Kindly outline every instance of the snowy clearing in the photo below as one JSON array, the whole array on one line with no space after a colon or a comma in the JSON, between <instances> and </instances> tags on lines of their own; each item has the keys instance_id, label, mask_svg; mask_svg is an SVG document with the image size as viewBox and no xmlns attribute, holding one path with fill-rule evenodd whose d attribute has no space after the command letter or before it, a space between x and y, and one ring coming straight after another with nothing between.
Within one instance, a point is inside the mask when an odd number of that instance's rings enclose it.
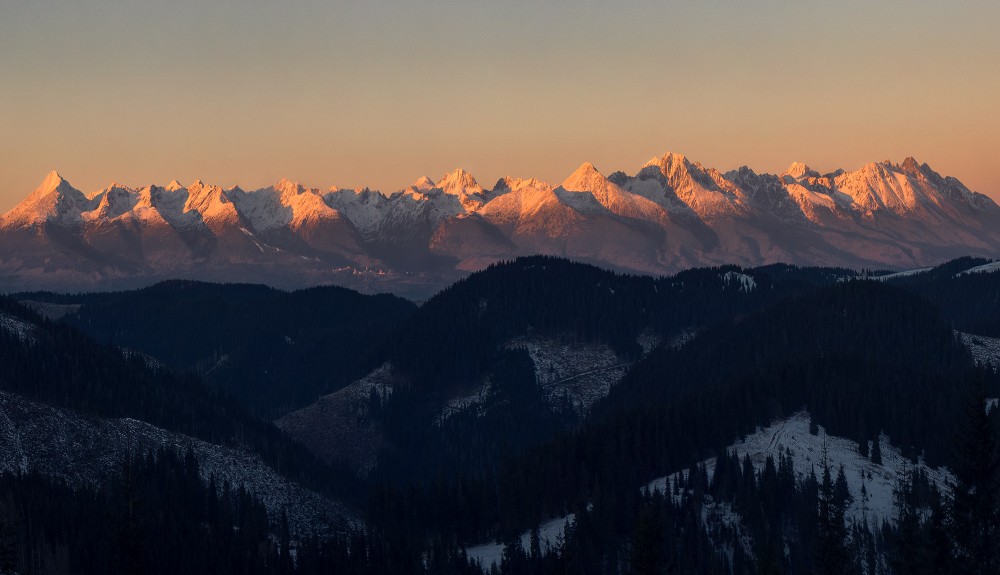
<instances>
[{"instance_id":1,"label":"snowy clearing","mask_svg":"<svg viewBox=\"0 0 1000 575\"><path fill-rule=\"evenodd\" d=\"M809 434L809 413L802 411L785 420L777 422L746 437L743 441L730 446L742 461L748 455L756 470L762 470L769 455L777 463L780 454L790 451L795 475L801 479L814 470L818 478L822 476L822 455L825 441L827 452L827 461L834 476L842 464L853 500L847 510L846 516L848 520L861 522L866 517L870 527L878 526L883 520L895 521L896 512L893 492L899 481L915 466L910 460L902 456L897 448L891 445L884 434L880 439L883 464L876 464L858 452L858 443L848 439L827 435L821 426L817 435ZM921 462L915 465L926 472L930 480L945 492L954 478L945 468L933 469ZM651 481L646 487L647 491L656 489L666 494L677 473ZM715 472L715 458L703 462L710 476ZM860 496L863 484L868 498Z\"/></svg>"},{"instance_id":2,"label":"snowy clearing","mask_svg":"<svg viewBox=\"0 0 1000 575\"><path fill-rule=\"evenodd\" d=\"M955 333L959 338L962 344L966 346L970 351L975 361L980 364L989 365L995 368L1000 368L1000 338L995 338L965 333L956 331Z\"/></svg>"}]
</instances>

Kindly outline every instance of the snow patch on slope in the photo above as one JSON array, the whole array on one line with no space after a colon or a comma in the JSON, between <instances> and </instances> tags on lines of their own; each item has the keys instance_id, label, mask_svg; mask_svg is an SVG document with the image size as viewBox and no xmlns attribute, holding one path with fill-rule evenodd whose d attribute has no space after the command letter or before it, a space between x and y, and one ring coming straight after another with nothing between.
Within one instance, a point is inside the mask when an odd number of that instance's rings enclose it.
<instances>
[{"instance_id":1,"label":"snow patch on slope","mask_svg":"<svg viewBox=\"0 0 1000 575\"><path fill-rule=\"evenodd\" d=\"M895 521L896 513L893 490L915 465L927 473L929 479L945 493L955 478L944 468L932 469L922 462L914 464L891 445L884 434L880 439L883 464L876 464L858 452L858 443L848 439L827 435L821 426L817 435L809 434L810 415L803 411L751 434L741 442L731 445L728 449L736 452L741 461L748 455L756 471L763 470L767 457L772 457L776 464L781 454L789 451L796 476L800 480L808 476L811 470L815 470L817 477L822 477L822 462L824 443L827 451L827 460L834 477L842 464L853 500L846 512L847 520L860 522L866 517L869 526L878 526L884 521ZM645 488L650 491L656 489L663 493L669 493L677 473L651 481ZM714 474L716 460L712 458L703 462L710 476ZM863 498L860 491L863 484L868 497Z\"/></svg>"},{"instance_id":2,"label":"snow patch on slope","mask_svg":"<svg viewBox=\"0 0 1000 575\"><path fill-rule=\"evenodd\" d=\"M608 345L594 343L580 343L568 338L556 338L537 336L520 336L509 341L504 347L508 349L523 349L528 352L535 366L536 379L550 405L561 405L568 398L578 414L585 414L596 401L607 396L611 387L623 377L628 366Z\"/></svg>"},{"instance_id":3,"label":"snow patch on slope","mask_svg":"<svg viewBox=\"0 0 1000 575\"><path fill-rule=\"evenodd\" d=\"M282 510L287 511L290 527L295 535L323 534L361 524L360 520L344 506L319 495L287 479L265 464L256 453L225 447L162 429L135 419L103 419L87 418L70 411L34 402L14 394L0 392L0 446L0 472L24 473L34 471L78 487L95 487L108 481L121 469L121 463L127 455L164 447L183 456L190 448L199 462L200 471L206 482L213 474L219 486L226 480L235 488L242 485L265 504L273 520L279 520Z\"/></svg>"},{"instance_id":4,"label":"snow patch on slope","mask_svg":"<svg viewBox=\"0 0 1000 575\"><path fill-rule=\"evenodd\" d=\"M739 291L746 293L749 293L755 289L756 289L757 285L753 277L743 273L733 271L729 271L719 276L725 285L739 285Z\"/></svg>"},{"instance_id":5,"label":"snow patch on slope","mask_svg":"<svg viewBox=\"0 0 1000 575\"><path fill-rule=\"evenodd\" d=\"M557 548L561 545L567 525L572 525L575 521L575 514L571 514L542 523L538 528L540 547L542 552ZM499 567L505 548L505 543L495 542L483 544L467 548L465 553L469 559L477 561L482 569L489 570L494 566ZM530 549L531 531L526 531L520 535L521 545L526 551Z\"/></svg>"},{"instance_id":6,"label":"snow patch on slope","mask_svg":"<svg viewBox=\"0 0 1000 575\"><path fill-rule=\"evenodd\" d=\"M37 334L38 330L37 326L6 314L0 312L0 328L14 336L23 343L28 344L34 344L37 340Z\"/></svg>"},{"instance_id":7,"label":"snow patch on slope","mask_svg":"<svg viewBox=\"0 0 1000 575\"><path fill-rule=\"evenodd\" d=\"M955 334L960 340L962 344L968 348L976 362L985 365L989 365L995 368L1000 368L1000 338L995 338L965 333L956 331Z\"/></svg>"},{"instance_id":8,"label":"snow patch on slope","mask_svg":"<svg viewBox=\"0 0 1000 575\"><path fill-rule=\"evenodd\" d=\"M878 276L869 276L867 279L878 281L885 281L904 277L908 277L928 272L932 270L932 267L924 267L921 268L906 270L890 274Z\"/></svg>"}]
</instances>

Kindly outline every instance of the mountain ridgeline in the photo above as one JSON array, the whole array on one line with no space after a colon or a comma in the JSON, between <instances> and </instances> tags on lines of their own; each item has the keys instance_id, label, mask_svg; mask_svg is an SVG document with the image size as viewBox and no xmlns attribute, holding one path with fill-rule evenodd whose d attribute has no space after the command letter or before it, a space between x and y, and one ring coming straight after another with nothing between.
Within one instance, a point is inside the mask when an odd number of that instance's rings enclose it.
<instances>
[{"instance_id":1,"label":"mountain ridgeline","mask_svg":"<svg viewBox=\"0 0 1000 575\"><path fill-rule=\"evenodd\" d=\"M781 175L758 174L746 167L723 173L673 153L651 159L633 175L618 172L605 176L587 162L558 185L532 179L502 178L489 190L461 169L433 181L425 176L406 189L387 195L367 189L311 189L286 180L254 192L203 184L132 187L115 184L88 196L53 171L32 194L0 220L0 289L128 289L178 277L220 282L262 282L288 289L335 283L368 292L389 291L422 300L467 274L495 262L536 254L560 256L630 273L663 274L701 266L736 264L746 267L782 262L801 265L903 268L937 264L962 255L992 256L1000 246L1000 209L992 200L908 157L903 163L874 162L855 170L821 174L797 162Z\"/></svg>"},{"instance_id":2,"label":"mountain ridgeline","mask_svg":"<svg viewBox=\"0 0 1000 575\"><path fill-rule=\"evenodd\" d=\"M986 409L987 398L1000 397L1000 264L972 256L906 273L786 265L704 267L659 277L637 276L547 255L489 264L417 306L394 296L366 296L335 287L284 292L263 286L173 281L134 291L81 294L20 293L0 310L5 378L0 386L0 413L19 426L44 408L21 406L24 400L64 410L50 422L77 412L108 429L136 429L131 417L213 445L242 446L279 473L323 496L277 505L268 490L221 488L208 447L187 440L119 459L119 479L66 490L52 467L24 468L0 476L0 565L3 569L4 522L19 528L15 555L23 571L26 555L87 570L125 571L133 563L157 573L199 564L237 572L479 573L491 567L481 544L496 540L495 569L504 572L908 573L955 567L974 573L1000 559L990 545L1000 513L999 411ZM35 502L44 493L79 518L133 496L153 507L171 502L171 514L115 512L116 543L61 525L53 507ZM806 451L792 435L773 438L786 447L766 461L735 456L740 439L805 412L824 452ZM362 516L333 530L302 529L317 501L348 503ZM851 501L899 512L882 523L844 514ZM827 463L827 439L865 462L839 471ZM891 478L899 503L869 501L881 474ZM152 561L187 536L202 538L187 557ZM62 443L20 435L20 443L59 453ZM166 541L148 536L153 528L174 534ZM642 490L660 477L667 492ZM224 550L224 559L211 555L210 544ZM822 178L801 167L798 177Z\"/></svg>"}]
</instances>

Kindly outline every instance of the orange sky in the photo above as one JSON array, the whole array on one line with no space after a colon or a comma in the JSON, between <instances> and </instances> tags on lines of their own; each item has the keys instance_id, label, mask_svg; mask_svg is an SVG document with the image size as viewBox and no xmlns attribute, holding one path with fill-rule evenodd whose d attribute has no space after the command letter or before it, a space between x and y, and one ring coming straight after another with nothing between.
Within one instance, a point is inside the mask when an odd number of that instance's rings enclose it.
<instances>
[{"instance_id":1,"label":"orange sky","mask_svg":"<svg viewBox=\"0 0 1000 575\"><path fill-rule=\"evenodd\" d=\"M719 1L528 1L329 2L302 0L294 2L97 0L85 3L17 0L4 5L0 25L0 211L10 209L54 168L84 192L101 188L113 180L132 185L201 180L256 189L285 177L316 187L365 185L391 192L426 174L434 178L455 167L466 167L488 188L503 174L559 182L586 159L606 173L620 169L633 174L649 157L671 150L723 170L748 165L759 171L780 172L792 161L804 161L819 170L854 169L869 161L913 157L1000 200L1000 111L1000 33L1000 2L859 1L837 2L766 0L738 5Z\"/></svg>"}]
</instances>

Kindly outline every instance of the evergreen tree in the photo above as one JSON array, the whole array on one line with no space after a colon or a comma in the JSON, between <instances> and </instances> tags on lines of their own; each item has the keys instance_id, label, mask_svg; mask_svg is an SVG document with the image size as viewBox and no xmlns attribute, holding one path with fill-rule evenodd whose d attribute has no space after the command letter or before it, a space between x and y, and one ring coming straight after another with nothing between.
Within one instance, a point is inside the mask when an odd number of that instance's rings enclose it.
<instances>
[{"instance_id":1,"label":"evergreen tree","mask_svg":"<svg viewBox=\"0 0 1000 575\"><path fill-rule=\"evenodd\" d=\"M845 524L845 508L838 503L834 481L831 475L827 455L827 446L824 440L822 459L823 473L818 495L817 522L818 529L816 549L815 566L816 572L823 575L831 575L847 573L851 564L849 551L847 547L847 530Z\"/></svg>"},{"instance_id":2,"label":"evergreen tree","mask_svg":"<svg viewBox=\"0 0 1000 575\"><path fill-rule=\"evenodd\" d=\"M974 398L969 404L965 426L959 439L955 474L956 482L952 490L952 536L955 546L955 564L960 573L1000 573L1000 558L998 554L997 539L1000 534L998 509L1000 481L1000 460L998 460L995 421L987 411L986 391L981 385L977 390Z\"/></svg>"},{"instance_id":3,"label":"evergreen tree","mask_svg":"<svg viewBox=\"0 0 1000 575\"><path fill-rule=\"evenodd\" d=\"M17 566L17 545L18 547L17 535L12 518L4 505L0 504L0 575L13 574Z\"/></svg>"}]
</instances>

